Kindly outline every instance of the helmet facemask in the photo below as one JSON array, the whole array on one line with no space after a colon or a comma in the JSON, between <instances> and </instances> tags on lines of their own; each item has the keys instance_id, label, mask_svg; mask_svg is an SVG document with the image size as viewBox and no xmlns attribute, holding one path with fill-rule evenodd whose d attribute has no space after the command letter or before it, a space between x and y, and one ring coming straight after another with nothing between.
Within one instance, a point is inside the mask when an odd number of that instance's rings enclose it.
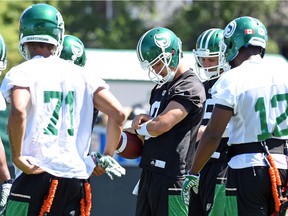
<instances>
[{"instance_id":1,"label":"helmet facemask","mask_svg":"<svg viewBox=\"0 0 288 216\"><path fill-rule=\"evenodd\" d=\"M223 71L227 71L231 69L231 67L227 61L226 60L225 54L227 47L227 46L222 39L219 43L219 56L218 61L219 61L218 65L220 65L223 69Z\"/></svg>"},{"instance_id":2,"label":"helmet facemask","mask_svg":"<svg viewBox=\"0 0 288 216\"><path fill-rule=\"evenodd\" d=\"M198 38L196 44L196 49L192 50L195 58L195 65L196 73L202 81L214 79L219 77L221 73L227 70L227 67L224 65L227 65L226 61L220 61L220 56L219 43L223 38L223 34L224 30L217 28L212 28L203 32ZM203 62L203 58L204 58L209 61L209 59L213 58L217 58L217 60L215 59L214 63L212 63L216 65L210 66L204 66L207 65ZM211 65L213 64L208 64Z\"/></svg>"},{"instance_id":3,"label":"helmet facemask","mask_svg":"<svg viewBox=\"0 0 288 216\"><path fill-rule=\"evenodd\" d=\"M214 65L216 66L204 67L204 65L202 63L202 58L211 58L218 57L218 61L219 63L219 52L211 52L210 54L209 50L203 49L202 49L193 50L193 51L196 63L196 65L195 67L197 72L201 79L205 80L208 79L213 79L219 77L222 70L221 66L220 68L219 65L220 64ZM199 70L203 70L205 76L203 76L203 73Z\"/></svg>"},{"instance_id":4,"label":"helmet facemask","mask_svg":"<svg viewBox=\"0 0 288 216\"><path fill-rule=\"evenodd\" d=\"M6 45L4 40L1 34L0 37L0 74L1 76L1 72L6 69L7 63L7 54Z\"/></svg>"},{"instance_id":5,"label":"helmet facemask","mask_svg":"<svg viewBox=\"0 0 288 216\"><path fill-rule=\"evenodd\" d=\"M7 61L6 59L2 61L0 61L0 74L1 76L1 72L6 69Z\"/></svg>"},{"instance_id":6,"label":"helmet facemask","mask_svg":"<svg viewBox=\"0 0 288 216\"><path fill-rule=\"evenodd\" d=\"M146 59L145 61L140 63L142 68L144 69L148 69L148 75L150 80L155 83L159 85L163 85L165 83L170 81L174 78L175 72L174 70L173 72L169 66L172 60L172 54L170 53L165 52L165 51L162 47L162 51L163 51L160 55L150 62L150 64ZM157 73L153 68L153 66L160 62L158 61L162 62L163 66ZM167 73L164 77L161 74L161 73L165 68Z\"/></svg>"}]
</instances>

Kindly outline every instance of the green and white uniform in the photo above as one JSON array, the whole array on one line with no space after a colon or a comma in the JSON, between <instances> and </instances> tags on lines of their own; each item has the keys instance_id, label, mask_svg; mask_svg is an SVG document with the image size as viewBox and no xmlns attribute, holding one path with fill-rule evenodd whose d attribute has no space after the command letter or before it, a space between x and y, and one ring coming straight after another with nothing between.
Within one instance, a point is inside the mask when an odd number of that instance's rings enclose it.
<instances>
[{"instance_id":1,"label":"green and white uniform","mask_svg":"<svg viewBox=\"0 0 288 216\"><path fill-rule=\"evenodd\" d=\"M270 215L274 212L274 204L268 167L260 141L266 141L271 154L280 173L282 183L287 182L287 152L285 152L285 140L288 139L288 124L287 113L288 91L288 80L287 71L282 69L275 70L274 66L267 65L260 56L245 61L239 66L222 75L212 89L212 97L215 99L216 107L233 111L233 115L229 122L229 126L228 131L229 135L228 146L229 144L232 157L229 163L226 190L227 200L226 204L225 215L241 215L250 216L259 215L263 216Z\"/></svg>"},{"instance_id":2,"label":"green and white uniform","mask_svg":"<svg viewBox=\"0 0 288 216\"><path fill-rule=\"evenodd\" d=\"M74 65L58 57L52 57L45 58L38 56L31 60L23 63L11 69L6 75L1 87L5 97L9 101L11 89L15 86L28 87L31 94L31 103L28 107L27 112L27 121L26 132L24 140L22 154L31 157L31 162L53 175L58 177L87 179L91 174L95 166L94 162L88 154L91 136L91 127L93 116L93 93L100 87L108 87L104 81L98 78L93 74L86 71L82 68ZM62 156L65 151L65 157Z\"/></svg>"}]
</instances>

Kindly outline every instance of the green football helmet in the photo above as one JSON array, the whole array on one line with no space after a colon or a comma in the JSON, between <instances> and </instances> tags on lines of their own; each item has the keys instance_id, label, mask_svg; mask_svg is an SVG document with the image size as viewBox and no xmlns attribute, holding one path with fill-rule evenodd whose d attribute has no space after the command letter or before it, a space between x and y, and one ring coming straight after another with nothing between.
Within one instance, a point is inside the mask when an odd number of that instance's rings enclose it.
<instances>
[{"instance_id":1,"label":"green football helmet","mask_svg":"<svg viewBox=\"0 0 288 216\"><path fill-rule=\"evenodd\" d=\"M182 47L182 43L180 39L170 30L166 28L161 27L157 27L147 31L140 39L139 39L136 50L139 61L143 70L149 69L148 76L149 74L149 79L159 85L161 85L173 79L176 71L177 71L180 59L183 57ZM161 69L157 74L153 68L154 65L159 62L160 60L164 65L162 69ZM167 75L163 78L160 74L165 67L167 71Z\"/></svg>"},{"instance_id":2,"label":"green football helmet","mask_svg":"<svg viewBox=\"0 0 288 216\"><path fill-rule=\"evenodd\" d=\"M55 45L54 55L59 56L62 48L64 33L64 22L62 17L59 11L54 7L50 5L42 3L38 3L40 4L35 4L28 7L22 14L20 18L19 29L19 50L22 55L26 60L30 59L30 54L26 48L25 43L30 42L39 42L51 44Z\"/></svg>"},{"instance_id":3,"label":"green football helmet","mask_svg":"<svg viewBox=\"0 0 288 216\"><path fill-rule=\"evenodd\" d=\"M6 45L4 40L1 34L0 35L0 74L1 76L1 72L6 69L7 63L7 58L6 60L7 54Z\"/></svg>"},{"instance_id":4,"label":"green football helmet","mask_svg":"<svg viewBox=\"0 0 288 216\"><path fill-rule=\"evenodd\" d=\"M75 64L80 66L84 67L86 63L86 56L85 49L84 45L80 39L74 36L70 35L65 35L64 37L63 48L60 55L60 58L70 61Z\"/></svg>"},{"instance_id":5,"label":"green football helmet","mask_svg":"<svg viewBox=\"0 0 288 216\"><path fill-rule=\"evenodd\" d=\"M262 48L262 52L261 54L263 58L268 40L268 37L266 28L258 19L251 17L247 16L243 16L235 19L226 26L224 30L224 40L220 44L220 53L222 61L225 58L227 62L232 61L238 54L240 48L244 47L253 46L257 46Z\"/></svg>"},{"instance_id":6,"label":"green football helmet","mask_svg":"<svg viewBox=\"0 0 288 216\"><path fill-rule=\"evenodd\" d=\"M196 73L200 76L201 80L214 79L220 76L220 73L229 69L228 63L224 62L220 63L219 58L219 54L220 50L219 45L220 41L223 40L223 36L224 30L217 28L212 28L203 32L198 38L196 42L196 49L193 50L194 55L196 63L195 65ZM218 64L214 66L208 67L204 67L202 63L202 58L211 58L214 57L218 57Z\"/></svg>"}]
</instances>

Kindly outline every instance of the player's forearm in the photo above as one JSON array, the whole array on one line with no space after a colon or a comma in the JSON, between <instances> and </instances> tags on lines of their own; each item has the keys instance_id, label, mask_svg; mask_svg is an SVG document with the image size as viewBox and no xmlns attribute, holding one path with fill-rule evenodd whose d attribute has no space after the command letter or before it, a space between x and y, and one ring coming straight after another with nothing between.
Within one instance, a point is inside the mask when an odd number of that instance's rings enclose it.
<instances>
[{"instance_id":1,"label":"player's forearm","mask_svg":"<svg viewBox=\"0 0 288 216\"><path fill-rule=\"evenodd\" d=\"M7 166L5 151L1 138L0 139L0 180L1 182L5 181L9 179L11 179L11 178L8 167Z\"/></svg>"},{"instance_id":2,"label":"player's forearm","mask_svg":"<svg viewBox=\"0 0 288 216\"><path fill-rule=\"evenodd\" d=\"M204 166L211 156L216 150L221 139L222 138L214 138L205 136L204 133L202 139L201 138L195 154L190 172L192 174L198 174Z\"/></svg>"},{"instance_id":3,"label":"player's forearm","mask_svg":"<svg viewBox=\"0 0 288 216\"><path fill-rule=\"evenodd\" d=\"M206 128L206 126L202 125L201 125L197 133L197 136L196 141L198 142L201 138Z\"/></svg>"},{"instance_id":4,"label":"player's forearm","mask_svg":"<svg viewBox=\"0 0 288 216\"><path fill-rule=\"evenodd\" d=\"M109 118L108 120L106 132L106 143L105 148L103 153L106 155L114 156L113 155L116 149L120 139L122 130L123 130L123 124L116 123L113 119Z\"/></svg>"},{"instance_id":5,"label":"player's forearm","mask_svg":"<svg viewBox=\"0 0 288 216\"><path fill-rule=\"evenodd\" d=\"M16 159L21 156L22 152L22 144L24 139L24 135L26 127L26 112L22 111L14 111L12 107L8 123L8 132L10 144L12 160L14 161Z\"/></svg>"}]
</instances>

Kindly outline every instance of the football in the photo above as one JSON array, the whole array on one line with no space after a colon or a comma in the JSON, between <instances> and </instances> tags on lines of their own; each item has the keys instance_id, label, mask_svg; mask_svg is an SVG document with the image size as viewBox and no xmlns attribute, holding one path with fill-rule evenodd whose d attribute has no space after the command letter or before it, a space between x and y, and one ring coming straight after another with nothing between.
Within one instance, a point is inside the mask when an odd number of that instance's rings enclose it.
<instances>
[{"instance_id":1,"label":"football","mask_svg":"<svg viewBox=\"0 0 288 216\"><path fill-rule=\"evenodd\" d=\"M123 131L121 136L120 141L117 148L115 152L120 156L127 159L135 159L141 156L142 155L143 145L143 141L135 134L130 133L126 131Z\"/></svg>"}]
</instances>

